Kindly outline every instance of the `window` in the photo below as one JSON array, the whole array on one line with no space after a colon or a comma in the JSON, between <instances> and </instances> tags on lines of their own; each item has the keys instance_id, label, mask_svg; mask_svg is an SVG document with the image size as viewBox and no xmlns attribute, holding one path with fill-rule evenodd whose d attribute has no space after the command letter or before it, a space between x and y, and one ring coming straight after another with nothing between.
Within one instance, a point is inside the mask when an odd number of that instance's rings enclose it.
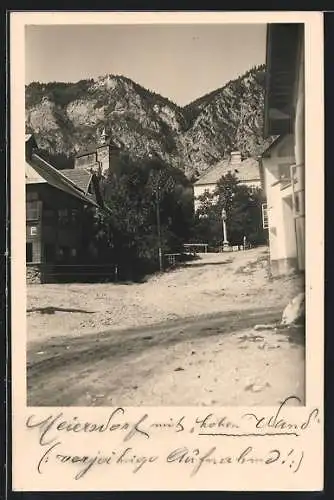
<instances>
[{"instance_id":1,"label":"window","mask_svg":"<svg viewBox=\"0 0 334 500\"><path fill-rule=\"evenodd\" d=\"M267 204L262 204L262 213L263 229L268 229L269 225L268 215L268 211Z\"/></svg>"},{"instance_id":2,"label":"window","mask_svg":"<svg viewBox=\"0 0 334 500\"><path fill-rule=\"evenodd\" d=\"M68 218L69 214L67 209L59 209L58 212L59 222L60 224L64 224L68 223Z\"/></svg>"},{"instance_id":3,"label":"window","mask_svg":"<svg viewBox=\"0 0 334 500\"><path fill-rule=\"evenodd\" d=\"M64 253L63 250L63 249L64 248L60 247L58 248L57 249L57 256L60 258L62 258Z\"/></svg>"},{"instance_id":4,"label":"window","mask_svg":"<svg viewBox=\"0 0 334 500\"><path fill-rule=\"evenodd\" d=\"M78 209L72 209L71 212L71 220L74 225L77 221L78 223L78 216L79 212Z\"/></svg>"},{"instance_id":5,"label":"window","mask_svg":"<svg viewBox=\"0 0 334 500\"><path fill-rule=\"evenodd\" d=\"M68 259L70 254L70 250L69 247L63 246L57 248L57 261L66 262Z\"/></svg>"},{"instance_id":6,"label":"window","mask_svg":"<svg viewBox=\"0 0 334 500\"><path fill-rule=\"evenodd\" d=\"M26 219L29 220L34 220L38 219L39 213L38 201L27 201L26 204Z\"/></svg>"},{"instance_id":7,"label":"window","mask_svg":"<svg viewBox=\"0 0 334 500\"><path fill-rule=\"evenodd\" d=\"M38 200L38 194L35 192L27 192L26 195L26 200L29 201Z\"/></svg>"},{"instance_id":8,"label":"window","mask_svg":"<svg viewBox=\"0 0 334 500\"><path fill-rule=\"evenodd\" d=\"M29 263L33 262L33 248L32 243L26 243L26 262Z\"/></svg>"}]
</instances>

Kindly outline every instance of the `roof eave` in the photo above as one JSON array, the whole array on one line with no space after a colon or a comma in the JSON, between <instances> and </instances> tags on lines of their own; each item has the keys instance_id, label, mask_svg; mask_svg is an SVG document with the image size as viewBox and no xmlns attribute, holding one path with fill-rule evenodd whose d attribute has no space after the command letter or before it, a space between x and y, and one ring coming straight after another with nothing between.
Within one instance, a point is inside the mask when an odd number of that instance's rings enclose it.
<instances>
[{"instance_id":1,"label":"roof eave","mask_svg":"<svg viewBox=\"0 0 334 500\"><path fill-rule=\"evenodd\" d=\"M270 26L271 25L267 24L266 33L266 67L265 84L264 107L264 126L263 135L266 140L269 136L269 112L268 114L269 106L269 98L270 78L271 61L270 54L271 47L270 40Z\"/></svg>"},{"instance_id":2,"label":"roof eave","mask_svg":"<svg viewBox=\"0 0 334 500\"><path fill-rule=\"evenodd\" d=\"M95 201L91 199L79 188L69 179L58 170L50 164L45 160L35 153L32 158L42 163L43 166L48 169L49 176L53 179L53 183L46 179L47 183L75 197L88 204L95 205L98 209L99 205ZM45 179L45 172L43 172L43 168L38 164L32 167ZM62 186L57 185L57 177L62 182Z\"/></svg>"},{"instance_id":3,"label":"roof eave","mask_svg":"<svg viewBox=\"0 0 334 500\"><path fill-rule=\"evenodd\" d=\"M266 42L266 79L264 103L264 122L263 133L265 140L273 135L280 135L292 132L293 101L294 83L299 40L301 32L301 25L297 23L275 23L267 25ZM278 113L285 116L277 117Z\"/></svg>"},{"instance_id":4,"label":"roof eave","mask_svg":"<svg viewBox=\"0 0 334 500\"><path fill-rule=\"evenodd\" d=\"M76 188L81 190L83 193L87 195L90 185L95 174L89 169L82 168L81 170L80 168L80 172L83 171L89 175L89 177L85 186L85 188L80 187L77 183L68 176L68 171L73 171L78 172L74 169L68 169L60 170L60 171L64 177L65 176L68 180L74 184Z\"/></svg>"},{"instance_id":5,"label":"roof eave","mask_svg":"<svg viewBox=\"0 0 334 500\"><path fill-rule=\"evenodd\" d=\"M205 182L201 181L201 182L198 181L193 185L198 186L210 185L214 185L217 183L214 181Z\"/></svg>"}]
</instances>

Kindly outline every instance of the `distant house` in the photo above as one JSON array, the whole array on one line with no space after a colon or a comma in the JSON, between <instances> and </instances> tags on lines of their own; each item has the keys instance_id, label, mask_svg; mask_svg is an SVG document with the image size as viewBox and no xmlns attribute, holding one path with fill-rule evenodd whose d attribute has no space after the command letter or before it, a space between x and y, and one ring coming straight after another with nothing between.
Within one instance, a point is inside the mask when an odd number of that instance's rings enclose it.
<instances>
[{"instance_id":1,"label":"distant house","mask_svg":"<svg viewBox=\"0 0 334 500\"><path fill-rule=\"evenodd\" d=\"M263 154L261 163L262 167L267 201L266 209L268 221L271 266L273 274L283 274L292 269L304 270L305 236L304 181L304 73L304 33L302 24L270 24L267 28L267 77L265 99L265 137L274 136L279 136Z\"/></svg>"},{"instance_id":2,"label":"distant house","mask_svg":"<svg viewBox=\"0 0 334 500\"><path fill-rule=\"evenodd\" d=\"M77 169L58 170L47 161L39 154L36 142L32 135L26 135L26 148L25 179L26 189L26 249L27 281L37 283L48 281L56 265L67 264L74 264L81 260L87 250L87 244L83 219L83 212L88 211L104 210L97 174L84 168Z\"/></svg>"},{"instance_id":3,"label":"distant house","mask_svg":"<svg viewBox=\"0 0 334 500\"><path fill-rule=\"evenodd\" d=\"M194 184L194 195L195 211L197 211L200 206L200 202L198 198L206 192L213 193L217 186L218 181L229 172L236 175L240 183L252 188L261 188L262 186L259 163L257 159L253 158L242 159L240 152L232 152L228 159L224 159L205 172Z\"/></svg>"}]
</instances>

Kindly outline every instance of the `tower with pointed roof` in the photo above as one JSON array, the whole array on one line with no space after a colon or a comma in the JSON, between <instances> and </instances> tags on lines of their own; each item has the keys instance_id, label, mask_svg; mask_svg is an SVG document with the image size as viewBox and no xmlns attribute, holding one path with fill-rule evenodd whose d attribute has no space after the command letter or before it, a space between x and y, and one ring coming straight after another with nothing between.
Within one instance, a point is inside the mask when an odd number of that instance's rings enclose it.
<instances>
[{"instance_id":1,"label":"tower with pointed roof","mask_svg":"<svg viewBox=\"0 0 334 500\"><path fill-rule=\"evenodd\" d=\"M106 133L105 127L103 127L102 131L99 138L99 143L101 146L105 145L107 141L107 137L108 137Z\"/></svg>"},{"instance_id":2,"label":"tower with pointed roof","mask_svg":"<svg viewBox=\"0 0 334 500\"><path fill-rule=\"evenodd\" d=\"M75 168L83 168L91 170L102 176L107 176L108 173L112 168L119 151L119 149L109 138L104 126L101 131L98 129L96 136L96 145L78 154L75 159Z\"/></svg>"}]
</instances>

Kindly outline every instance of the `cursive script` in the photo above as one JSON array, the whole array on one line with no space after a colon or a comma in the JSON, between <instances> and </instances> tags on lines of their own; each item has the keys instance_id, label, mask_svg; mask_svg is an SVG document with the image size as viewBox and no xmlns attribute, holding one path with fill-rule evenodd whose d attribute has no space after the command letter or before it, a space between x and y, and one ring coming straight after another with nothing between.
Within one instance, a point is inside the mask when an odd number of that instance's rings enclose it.
<instances>
[{"instance_id":1,"label":"cursive script","mask_svg":"<svg viewBox=\"0 0 334 500\"><path fill-rule=\"evenodd\" d=\"M26 420L26 427L29 431L37 432L37 438L41 451L37 465L38 474L44 474L48 466L66 467L77 481L96 471L103 471L109 468L125 468L134 474L140 473L159 464L171 468L186 468L191 478L207 467L230 466L277 466L286 468L293 473L297 473L303 465L304 451L296 441L303 432L320 423L320 413L318 408L314 408L301 418L299 413L287 411L288 402L301 402L296 396L289 396L279 406L276 411L269 415L260 410L244 413L232 418L225 414L204 413L191 416L180 415L166 416L161 420L155 420L146 412L135 418L128 417L129 410L119 407L110 411L103 421L87 421L76 416L67 419L62 411L42 418L31 414ZM68 434L74 435L93 434L95 438L86 446L77 451L75 440L65 440ZM270 447L257 446L258 440L267 436L278 438L275 448L270 440ZM280 436L292 436L293 446L291 442L280 439ZM149 450L145 444L149 439L153 443ZM175 439L168 440L173 433ZM112 438L115 434L119 435L117 439ZM189 441L195 445L191 448ZM84 441L79 438L78 443Z\"/></svg>"},{"instance_id":2,"label":"cursive script","mask_svg":"<svg viewBox=\"0 0 334 500\"><path fill-rule=\"evenodd\" d=\"M307 416L307 418L302 421L297 422L295 421L291 421L284 415L284 411L287 406L289 401L294 400L301 401L297 396L290 396L283 401L275 413L268 416L255 413L247 413L241 416L254 422L256 430L263 430L265 431L264 435L276 435L274 434L290 435L298 437L301 431L304 431L310 427L312 423L320 424L319 413L319 408L314 408ZM272 432L274 431L279 431L278 433Z\"/></svg>"},{"instance_id":3,"label":"cursive script","mask_svg":"<svg viewBox=\"0 0 334 500\"><path fill-rule=\"evenodd\" d=\"M48 447L38 463L38 472L42 475L47 464L61 465L74 468L74 480L81 479L94 469L100 468L125 466L130 467L131 472L135 474L153 464L158 462L181 467L190 467L189 473L191 477L197 475L201 469L208 466L212 467L234 465L247 466L265 465L263 466L274 465L288 467L292 473L298 473L304 458L304 452L292 449L288 451L283 448L268 449L264 452L257 451L254 446L244 446L236 453L223 453L219 446L213 446L206 448L189 448L184 446L171 450L165 456L160 454L144 454L131 447L114 450L104 453L100 451L94 454L89 453L81 455L70 453L64 450L61 442L57 442Z\"/></svg>"},{"instance_id":4,"label":"cursive script","mask_svg":"<svg viewBox=\"0 0 334 500\"><path fill-rule=\"evenodd\" d=\"M304 451L298 452L291 448L288 453L283 449L271 449L262 454L251 446L247 446L241 449L240 453L234 454L223 453L215 446L203 451L198 448L190 449L186 447L178 448L169 453L166 459L167 463L174 463L191 466L191 476L195 476L203 466L208 466L230 465L234 464L241 465L270 465L275 464L289 467L294 474L300 469L304 456Z\"/></svg>"},{"instance_id":5,"label":"cursive script","mask_svg":"<svg viewBox=\"0 0 334 500\"><path fill-rule=\"evenodd\" d=\"M46 418L41 420L33 415L29 416L26 422L26 427L30 429L36 428L40 430L39 442L41 446L47 445L53 443L56 438L52 433L103 433L117 431L124 432L124 441L128 441L137 434L148 439L150 436L147 430L143 428L144 421L149 417L146 413L137 421L132 423L119 418L125 414L125 410L119 407L112 412L104 423L97 424L92 422L82 421L76 416L69 420L63 419L63 412L55 416L51 415Z\"/></svg>"},{"instance_id":6,"label":"cursive script","mask_svg":"<svg viewBox=\"0 0 334 500\"><path fill-rule=\"evenodd\" d=\"M119 450L112 450L109 454L99 451L95 454L89 454L80 455L69 453L63 450L61 442L56 442L47 448L38 463L37 469L39 474L42 474L45 466L53 461L53 463L74 466L78 469L74 476L76 480L83 478L87 473L98 466L123 465L128 465L132 466L132 472L136 473L143 468L145 464L151 464L158 460L158 455L146 455L134 452L133 448L129 447Z\"/></svg>"}]
</instances>

